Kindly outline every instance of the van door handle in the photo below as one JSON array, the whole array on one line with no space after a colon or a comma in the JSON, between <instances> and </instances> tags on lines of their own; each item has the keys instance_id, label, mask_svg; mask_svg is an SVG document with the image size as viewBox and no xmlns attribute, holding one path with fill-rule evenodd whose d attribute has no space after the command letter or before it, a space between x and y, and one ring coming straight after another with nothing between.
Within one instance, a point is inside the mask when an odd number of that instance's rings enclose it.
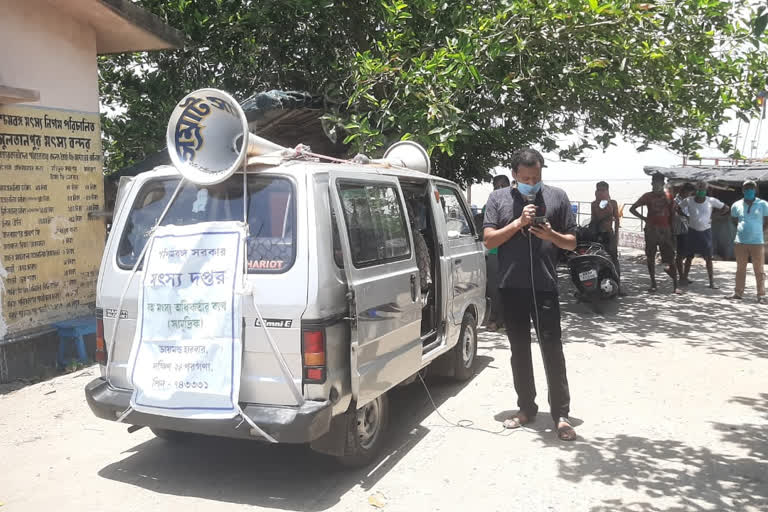
<instances>
[{"instance_id":1,"label":"van door handle","mask_svg":"<svg viewBox=\"0 0 768 512\"><path fill-rule=\"evenodd\" d=\"M417 297L416 282L416 276L413 274L411 274L410 279L410 284L412 301L415 302Z\"/></svg>"},{"instance_id":2,"label":"van door handle","mask_svg":"<svg viewBox=\"0 0 768 512\"><path fill-rule=\"evenodd\" d=\"M455 265L458 265L462 263L462 259L455 259L454 262Z\"/></svg>"}]
</instances>

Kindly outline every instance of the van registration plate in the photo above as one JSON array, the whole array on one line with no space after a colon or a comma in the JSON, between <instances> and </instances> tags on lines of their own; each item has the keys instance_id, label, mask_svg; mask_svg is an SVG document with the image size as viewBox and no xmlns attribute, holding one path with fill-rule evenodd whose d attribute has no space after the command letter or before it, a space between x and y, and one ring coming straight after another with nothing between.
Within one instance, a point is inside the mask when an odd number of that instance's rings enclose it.
<instances>
[{"instance_id":1,"label":"van registration plate","mask_svg":"<svg viewBox=\"0 0 768 512\"><path fill-rule=\"evenodd\" d=\"M583 281L588 281L594 279L598 277L597 271L593 269L585 272L581 272L579 275L580 280Z\"/></svg>"}]
</instances>

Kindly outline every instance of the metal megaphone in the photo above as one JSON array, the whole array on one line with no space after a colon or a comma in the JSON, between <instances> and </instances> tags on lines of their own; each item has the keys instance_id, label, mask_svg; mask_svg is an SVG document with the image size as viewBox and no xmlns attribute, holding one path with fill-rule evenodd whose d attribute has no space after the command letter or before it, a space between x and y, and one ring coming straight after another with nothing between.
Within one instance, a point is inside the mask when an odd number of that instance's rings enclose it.
<instances>
[{"instance_id":1,"label":"metal megaphone","mask_svg":"<svg viewBox=\"0 0 768 512\"><path fill-rule=\"evenodd\" d=\"M219 183L227 179L242 165L245 158L285 150L282 146L276 145L249 132L246 116L239 104L232 96L221 90L205 88L193 92L184 97L176 106L169 120L166 137L168 151L172 163L184 178L198 185L211 185ZM243 144L245 137L249 142Z\"/></svg>"},{"instance_id":2,"label":"metal megaphone","mask_svg":"<svg viewBox=\"0 0 768 512\"><path fill-rule=\"evenodd\" d=\"M391 145L385 152L382 160L390 164L430 174L431 170L431 163L427 151L420 145L413 141L407 140L397 142Z\"/></svg>"}]
</instances>

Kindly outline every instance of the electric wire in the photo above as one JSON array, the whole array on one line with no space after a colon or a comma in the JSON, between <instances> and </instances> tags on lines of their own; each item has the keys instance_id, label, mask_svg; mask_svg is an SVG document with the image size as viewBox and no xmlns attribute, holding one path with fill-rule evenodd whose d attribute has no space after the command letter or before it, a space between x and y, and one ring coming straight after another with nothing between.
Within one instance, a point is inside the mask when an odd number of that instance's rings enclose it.
<instances>
[{"instance_id":1,"label":"electric wire","mask_svg":"<svg viewBox=\"0 0 768 512\"><path fill-rule=\"evenodd\" d=\"M505 437L513 434L515 430L522 430L520 429L508 429L504 427L500 430L490 430L474 426L474 421L466 419L461 419L457 422L453 422L448 419L441 413L432 396L420 372L418 376L435 411L442 420L450 427L458 428L477 431L498 436Z\"/></svg>"}]
</instances>

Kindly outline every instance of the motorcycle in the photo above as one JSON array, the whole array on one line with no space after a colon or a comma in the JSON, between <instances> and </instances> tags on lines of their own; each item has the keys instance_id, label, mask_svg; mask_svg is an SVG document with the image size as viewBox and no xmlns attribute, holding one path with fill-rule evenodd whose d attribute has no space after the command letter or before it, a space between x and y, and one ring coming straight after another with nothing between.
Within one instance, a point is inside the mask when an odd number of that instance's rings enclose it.
<instances>
[{"instance_id":1,"label":"motorcycle","mask_svg":"<svg viewBox=\"0 0 768 512\"><path fill-rule=\"evenodd\" d=\"M612 299L619 295L619 276L610 255L601 244L594 242L582 242L568 255L568 266L572 280L576 288L578 297L582 300L590 302L594 311L600 313L600 301Z\"/></svg>"},{"instance_id":2,"label":"motorcycle","mask_svg":"<svg viewBox=\"0 0 768 512\"><path fill-rule=\"evenodd\" d=\"M580 228L577 233L577 248L567 254L567 263L570 274L577 291L577 296L580 300L590 302L595 313L601 313L601 301L613 299L619 295L620 287L620 279L618 270L610 254L602 243L598 242L599 236L587 225Z\"/></svg>"}]
</instances>

